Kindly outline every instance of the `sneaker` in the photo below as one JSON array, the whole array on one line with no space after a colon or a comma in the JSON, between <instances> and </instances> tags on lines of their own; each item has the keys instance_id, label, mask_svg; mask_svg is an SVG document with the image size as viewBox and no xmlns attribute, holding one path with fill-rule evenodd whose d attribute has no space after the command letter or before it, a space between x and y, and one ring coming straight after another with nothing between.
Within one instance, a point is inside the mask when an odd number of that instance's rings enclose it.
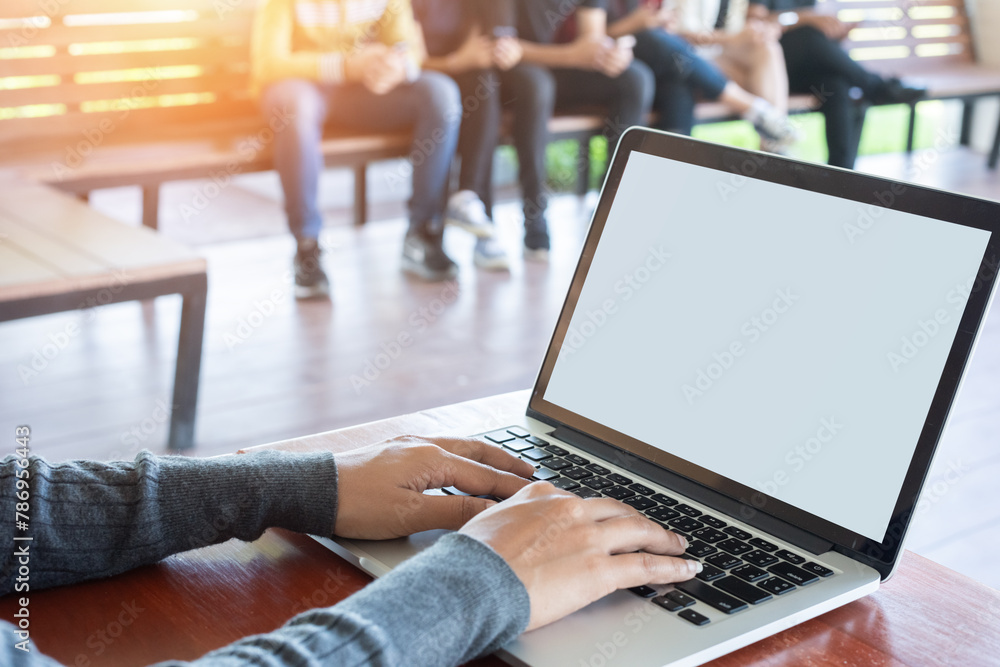
<instances>
[{"instance_id":1,"label":"sneaker","mask_svg":"<svg viewBox=\"0 0 1000 667\"><path fill-rule=\"evenodd\" d=\"M445 213L445 220L446 224L458 227L480 238L487 238L492 236L495 228L493 222L487 214L485 205L476 193L470 190L462 190L454 194L449 198Z\"/></svg>"},{"instance_id":2,"label":"sneaker","mask_svg":"<svg viewBox=\"0 0 1000 667\"><path fill-rule=\"evenodd\" d=\"M929 90L924 86L904 81L895 76L885 80L879 92L874 96L873 103L881 105L886 104L913 104L925 98Z\"/></svg>"},{"instance_id":3,"label":"sneaker","mask_svg":"<svg viewBox=\"0 0 1000 667\"><path fill-rule=\"evenodd\" d=\"M306 299L329 296L329 279L321 267L321 251L316 239L303 239L298 242L297 250L293 262L295 278L294 294L296 299Z\"/></svg>"},{"instance_id":4,"label":"sneaker","mask_svg":"<svg viewBox=\"0 0 1000 667\"><path fill-rule=\"evenodd\" d=\"M509 270L510 266L506 252L502 246L496 239L491 237L477 239L474 252L474 264L479 267L484 269L500 271Z\"/></svg>"},{"instance_id":5,"label":"sneaker","mask_svg":"<svg viewBox=\"0 0 1000 667\"><path fill-rule=\"evenodd\" d=\"M523 255L525 259L536 261L547 261L549 256L550 241L545 221L538 223L525 223L525 229L524 246Z\"/></svg>"},{"instance_id":6,"label":"sneaker","mask_svg":"<svg viewBox=\"0 0 1000 667\"><path fill-rule=\"evenodd\" d=\"M406 272L428 281L442 281L455 277L458 272L458 267L445 253L442 245L443 237L443 232L410 231L404 241L402 260L402 269Z\"/></svg>"},{"instance_id":7,"label":"sneaker","mask_svg":"<svg viewBox=\"0 0 1000 667\"><path fill-rule=\"evenodd\" d=\"M782 153L793 144L802 139L802 132L791 123L788 116L778 111L763 99L758 98L753 109L747 114L749 119L765 144L771 152Z\"/></svg>"}]
</instances>

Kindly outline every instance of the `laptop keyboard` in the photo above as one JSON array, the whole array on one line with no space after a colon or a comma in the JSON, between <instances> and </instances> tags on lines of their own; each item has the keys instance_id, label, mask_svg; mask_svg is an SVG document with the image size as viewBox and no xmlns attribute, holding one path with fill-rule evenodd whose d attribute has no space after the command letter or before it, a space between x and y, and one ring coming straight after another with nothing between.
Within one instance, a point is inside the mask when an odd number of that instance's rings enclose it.
<instances>
[{"instance_id":1,"label":"laptop keyboard","mask_svg":"<svg viewBox=\"0 0 1000 667\"><path fill-rule=\"evenodd\" d=\"M690 545L683 557L702 562L703 570L693 579L673 585L674 590L662 594L656 587L641 586L628 590L697 626L709 625L711 619L699 611L701 603L727 615L742 612L835 574L833 570L750 532L637 481L517 427L508 427L479 436L490 442L503 447L536 467L534 479L548 481L555 486L584 498L610 497L631 506L665 528L685 537Z\"/></svg>"}]
</instances>

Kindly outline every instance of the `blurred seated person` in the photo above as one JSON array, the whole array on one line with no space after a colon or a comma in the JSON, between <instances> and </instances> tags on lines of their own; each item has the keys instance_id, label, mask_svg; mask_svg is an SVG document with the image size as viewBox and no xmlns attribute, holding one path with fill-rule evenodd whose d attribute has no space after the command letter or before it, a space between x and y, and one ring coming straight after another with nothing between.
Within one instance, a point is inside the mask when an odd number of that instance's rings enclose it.
<instances>
[{"instance_id":1,"label":"blurred seated person","mask_svg":"<svg viewBox=\"0 0 1000 667\"><path fill-rule=\"evenodd\" d=\"M894 77L886 78L865 69L851 58L839 44L854 26L844 23L834 16L816 12L814 0L751 0L750 15L761 20L769 20L783 31L780 43L784 53L791 90L796 93L811 94L819 98L826 125L829 164L846 168L853 168L857 155L866 104L909 104L924 98L927 89L909 85Z\"/></svg>"},{"instance_id":2,"label":"blurred seated person","mask_svg":"<svg viewBox=\"0 0 1000 667\"><path fill-rule=\"evenodd\" d=\"M749 91L726 75L717 64L703 57L691 43L677 32L680 27L673 5L646 0L609 0L609 36L635 35L635 57L649 66L656 77L656 92L653 107L657 115L656 129L690 135L694 124L694 106L699 99L721 102L733 112L749 120L761 136L762 146L774 150L782 150L797 139L798 133L783 111L785 100L776 105L764 98ZM752 48L740 51L760 57L765 73L771 73L771 51L766 41L753 39L754 32L750 32L748 41L760 45L760 53L756 55ZM708 44L711 39L737 39L705 31L694 34L695 41ZM773 84L766 80L758 88L777 96L783 88L780 81ZM741 79L752 82L756 80L740 67ZM777 79L784 75L779 69Z\"/></svg>"},{"instance_id":3,"label":"blurred seated person","mask_svg":"<svg viewBox=\"0 0 1000 667\"><path fill-rule=\"evenodd\" d=\"M402 265L405 271L430 281L452 278L458 269L442 247L444 198L451 161L456 146L461 113L458 90L453 81L437 72L420 72L421 44L409 0L372 0L364 3L351 0L263 0L255 18L252 42L252 80L264 113L275 124L274 161L282 184L289 227L298 243L294 260L296 297L307 298L329 294L329 282L322 267L318 239L323 223L317 200L319 176L324 166L320 146L325 126L364 131L413 130L412 170L413 194L409 207L409 226L404 243Z\"/></svg>"},{"instance_id":4,"label":"blurred seated person","mask_svg":"<svg viewBox=\"0 0 1000 667\"><path fill-rule=\"evenodd\" d=\"M632 125L644 125L651 107L655 82L652 73L645 64L634 60L631 44L626 40L614 40L607 33L607 14L603 0L517 0L518 30L523 50L523 61L550 68L556 87L555 108L570 111L597 106L605 111L605 128L603 134L608 140L608 154L613 151L621 134Z\"/></svg>"},{"instance_id":5,"label":"blurred seated person","mask_svg":"<svg viewBox=\"0 0 1000 667\"><path fill-rule=\"evenodd\" d=\"M525 257L544 260L548 246L548 233L545 215L547 194L544 190L545 152L548 141L548 123L553 111L555 88L552 76L546 68L522 62L523 49L517 38L514 0L414 0L414 11L422 30L428 56L424 67L450 75L459 86L463 102L463 117L459 140L460 169L458 190L449 198L445 214L446 223L463 228L478 236L474 252L474 263L481 268L501 270L509 269L509 261L503 248L493 235L493 157L500 140L501 121L504 109L513 113L513 141L518 154L523 203Z\"/></svg>"}]
</instances>

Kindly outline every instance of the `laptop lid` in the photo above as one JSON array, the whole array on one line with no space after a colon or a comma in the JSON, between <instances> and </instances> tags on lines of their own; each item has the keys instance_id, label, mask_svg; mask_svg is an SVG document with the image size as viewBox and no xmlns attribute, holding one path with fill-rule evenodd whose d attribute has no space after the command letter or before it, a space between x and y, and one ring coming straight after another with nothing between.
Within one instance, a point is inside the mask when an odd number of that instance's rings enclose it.
<instances>
[{"instance_id":1,"label":"laptop lid","mask_svg":"<svg viewBox=\"0 0 1000 667\"><path fill-rule=\"evenodd\" d=\"M817 552L830 547L875 568L887 579L901 554L901 544L995 287L1000 255L997 236L1000 204L847 171L633 128L619 142L574 276L529 402L528 415L554 426L563 437L613 453L617 463L690 494L697 493L721 510Z\"/></svg>"}]
</instances>

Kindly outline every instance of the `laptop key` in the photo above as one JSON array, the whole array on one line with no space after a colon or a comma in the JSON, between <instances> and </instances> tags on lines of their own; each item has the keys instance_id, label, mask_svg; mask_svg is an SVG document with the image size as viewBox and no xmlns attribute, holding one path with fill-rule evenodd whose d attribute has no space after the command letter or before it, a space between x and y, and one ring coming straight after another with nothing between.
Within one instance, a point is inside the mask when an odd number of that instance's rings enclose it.
<instances>
[{"instance_id":1,"label":"laptop key","mask_svg":"<svg viewBox=\"0 0 1000 667\"><path fill-rule=\"evenodd\" d=\"M529 436L525 440L533 445L541 447L549 444L547 440L534 436Z\"/></svg>"},{"instance_id":2,"label":"laptop key","mask_svg":"<svg viewBox=\"0 0 1000 667\"><path fill-rule=\"evenodd\" d=\"M749 608L746 603L708 584L697 579L676 583L675 587L680 590L726 614L732 614Z\"/></svg>"},{"instance_id":3,"label":"laptop key","mask_svg":"<svg viewBox=\"0 0 1000 667\"><path fill-rule=\"evenodd\" d=\"M756 537L749 540L748 541L751 545L761 550L766 552L771 553L777 550L779 548L777 546L769 542L758 537Z\"/></svg>"},{"instance_id":4,"label":"laptop key","mask_svg":"<svg viewBox=\"0 0 1000 667\"><path fill-rule=\"evenodd\" d=\"M616 484L624 486L629 486L627 485L632 484L633 480L625 476L621 475L617 473L612 473L606 476Z\"/></svg>"},{"instance_id":5,"label":"laptop key","mask_svg":"<svg viewBox=\"0 0 1000 667\"><path fill-rule=\"evenodd\" d=\"M584 466L590 463L590 460L576 454L569 454L564 457L575 465L580 466Z\"/></svg>"},{"instance_id":6,"label":"laptop key","mask_svg":"<svg viewBox=\"0 0 1000 667\"><path fill-rule=\"evenodd\" d=\"M703 513L697 509L686 504L679 504L675 506L674 505L674 509L690 517L698 517Z\"/></svg>"},{"instance_id":7,"label":"laptop key","mask_svg":"<svg viewBox=\"0 0 1000 667\"><path fill-rule=\"evenodd\" d=\"M676 505L678 502L677 500L671 497L664 494L657 493L650 497L655 501L663 505L670 506Z\"/></svg>"},{"instance_id":8,"label":"laptop key","mask_svg":"<svg viewBox=\"0 0 1000 667\"><path fill-rule=\"evenodd\" d=\"M682 531L689 532L702 528L703 524L696 520L686 516L682 516L669 521L669 525Z\"/></svg>"},{"instance_id":9,"label":"laptop key","mask_svg":"<svg viewBox=\"0 0 1000 667\"><path fill-rule=\"evenodd\" d=\"M511 434L518 438L528 438L531 434L523 428L514 426L507 429L507 433Z\"/></svg>"},{"instance_id":10,"label":"laptop key","mask_svg":"<svg viewBox=\"0 0 1000 667\"><path fill-rule=\"evenodd\" d=\"M535 446L525 440L512 438L512 440L503 444L503 447L514 452L521 452L532 449Z\"/></svg>"},{"instance_id":11,"label":"laptop key","mask_svg":"<svg viewBox=\"0 0 1000 667\"><path fill-rule=\"evenodd\" d=\"M705 527L694 532L693 535L697 538L706 542L713 543L717 542L726 538L727 536L723 533L710 527Z\"/></svg>"},{"instance_id":12,"label":"laptop key","mask_svg":"<svg viewBox=\"0 0 1000 667\"><path fill-rule=\"evenodd\" d=\"M799 586L803 586L818 581L819 577L787 562L780 562L768 568L768 571Z\"/></svg>"},{"instance_id":13,"label":"laptop key","mask_svg":"<svg viewBox=\"0 0 1000 667\"><path fill-rule=\"evenodd\" d=\"M661 506L657 506L646 511L647 516L648 516L659 521L665 522L680 516L678 512L669 508Z\"/></svg>"},{"instance_id":14,"label":"laptop key","mask_svg":"<svg viewBox=\"0 0 1000 667\"><path fill-rule=\"evenodd\" d=\"M587 470L599 475L607 475L612 472L599 464L592 463L585 466Z\"/></svg>"},{"instance_id":15,"label":"laptop key","mask_svg":"<svg viewBox=\"0 0 1000 667\"><path fill-rule=\"evenodd\" d=\"M552 454L540 448L533 448L526 451L522 452L522 456L533 461L540 461L547 458L551 458Z\"/></svg>"},{"instance_id":16,"label":"laptop key","mask_svg":"<svg viewBox=\"0 0 1000 667\"><path fill-rule=\"evenodd\" d=\"M635 495L633 491L621 486L614 486L603 491L605 495L620 501Z\"/></svg>"},{"instance_id":17,"label":"laptop key","mask_svg":"<svg viewBox=\"0 0 1000 667\"><path fill-rule=\"evenodd\" d=\"M717 550L714 546L698 540L695 540L689 543L686 553L691 555L697 558L701 558L716 552Z\"/></svg>"},{"instance_id":18,"label":"laptop key","mask_svg":"<svg viewBox=\"0 0 1000 667\"><path fill-rule=\"evenodd\" d=\"M802 569L808 572L825 578L834 575L833 571L825 567L813 562L808 562L801 565Z\"/></svg>"},{"instance_id":19,"label":"laptop key","mask_svg":"<svg viewBox=\"0 0 1000 667\"><path fill-rule=\"evenodd\" d=\"M725 570L741 564L741 560L730 554L720 552L708 557L705 559L706 563Z\"/></svg>"},{"instance_id":20,"label":"laptop key","mask_svg":"<svg viewBox=\"0 0 1000 667\"><path fill-rule=\"evenodd\" d=\"M564 477L560 477L550 480L549 481L557 488L563 490L570 491L580 487L580 484L574 481Z\"/></svg>"},{"instance_id":21,"label":"laptop key","mask_svg":"<svg viewBox=\"0 0 1000 667\"><path fill-rule=\"evenodd\" d=\"M695 604L695 599L678 590L674 590L663 596L680 605L682 608L691 606Z\"/></svg>"},{"instance_id":22,"label":"laptop key","mask_svg":"<svg viewBox=\"0 0 1000 667\"><path fill-rule=\"evenodd\" d=\"M715 544L716 546L725 551L736 556L740 556L745 553L753 549L746 543L733 538L731 538Z\"/></svg>"},{"instance_id":23,"label":"laptop key","mask_svg":"<svg viewBox=\"0 0 1000 667\"><path fill-rule=\"evenodd\" d=\"M796 589L796 586L778 577L773 577L757 583L757 586L775 595L780 595Z\"/></svg>"},{"instance_id":24,"label":"laptop key","mask_svg":"<svg viewBox=\"0 0 1000 667\"><path fill-rule=\"evenodd\" d=\"M640 483L634 483L629 486L629 488L638 493L647 496L654 494L654 490Z\"/></svg>"},{"instance_id":25,"label":"laptop key","mask_svg":"<svg viewBox=\"0 0 1000 667\"><path fill-rule=\"evenodd\" d=\"M765 567L778 561L778 559L774 556L758 549L741 557L747 562L759 567Z\"/></svg>"},{"instance_id":26,"label":"laptop key","mask_svg":"<svg viewBox=\"0 0 1000 667\"><path fill-rule=\"evenodd\" d=\"M762 589L752 585L738 578L729 576L717 581L713 585L753 605L759 604L768 600L772 599L772 595Z\"/></svg>"},{"instance_id":27,"label":"laptop key","mask_svg":"<svg viewBox=\"0 0 1000 667\"><path fill-rule=\"evenodd\" d=\"M711 620L693 609L684 609L678 613L678 616L688 621L697 626L702 626L707 625Z\"/></svg>"},{"instance_id":28,"label":"laptop key","mask_svg":"<svg viewBox=\"0 0 1000 667\"><path fill-rule=\"evenodd\" d=\"M675 612L684 608L682 605L672 600L666 596L660 596L652 599L653 603L671 612Z\"/></svg>"},{"instance_id":29,"label":"laptop key","mask_svg":"<svg viewBox=\"0 0 1000 667\"><path fill-rule=\"evenodd\" d=\"M649 598L653 597L657 595L657 591L649 586L641 585L642 586L633 587L626 589L630 592L641 597L645 598Z\"/></svg>"},{"instance_id":30,"label":"laptop key","mask_svg":"<svg viewBox=\"0 0 1000 667\"><path fill-rule=\"evenodd\" d=\"M587 477L591 477L592 473L579 467L565 469L562 474L567 477L574 480L580 480Z\"/></svg>"},{"instance_id":31,"label":"laptop key","mask_svg":"<svg viewBox=\"0 0 1000 667\"><path fill-rule=\"evenodd\" d=\"M582 480L582 483L592 489L598 490L602 490L614 485L612 482L604 478L592 476Z\"/></svg>"},{"instance_id":32,"label":"laptop key","mask_svg":"<svg viewBox=\"0 0 1000 667\"><path fill-rule=\"evenodd\" d=\"M517 437L504 429L502 429L485 434L485 438L497 444L502 444L513 440Z\"/></svg>"},{"instance_id":33,"label":"laptop key","mask_svg":"<svg viewBox=\"0 0 1000 667\"><path fill-rule=\"evenodd\" d=\"M572 466L571 463L563 459L555 458L550 458L552 459L543 460L541 464L550 469L558 471Z\"/></svg>"},{"instance_id":34,"label":"laptop key","mask_svg":"<svg viewBox=\"0 0 1000 667\"><path fill-rule=\"evenodd\" d=\"M583 499L598 498L602 497L600 493L592 489L584 487L577 488L579 489L575 489L571 492Z\"/></svg>"},{"instance_id":35,"label":"laptop key","mask_svg":"<svg viewBox=\"0 0 1000 667\"><path fill-rule=\"evenodd\" d=\"M709 526L716 529L721 529L727 526L726 522L723 521L715 517L707 515L704 515L699 519Z\"/></svg>"},{"instance_id":36,"label":"laptop key","mask_svg":"<svg viewBox=\"0 0 1000 667\"><path fill-rule=\"evenodd\" d=\"M788 562L797 565L807 562L805 558L792 552L785 550L778 550L775 555Z\"/></svg>"},{"instance_id":37,"label":"laptop key","mask_svg":"<svg viewBox=\"0 0 1000 667\"><path fill-rule=\"evenodd\" d=\"M769 575L763 570L751 564L747 563L739 567L734 568L730 573L750 582L755 582L769 577Z\"/></svg>"},{"instance_id":38,"label":"laptop key","mask_svg":"<svg viewBox=\"0 0 1000 667\"><path fill-rule=\"evenodd\" d=\"M569 451L559 446L555 445L546 445L545 449L554 455L559 456L564 456L570 453Z\"/></svg>"},{"instance_id":39,"label":"laptop key","mask_svg":"<svg viewBox=\"0 0 1000 667\"><path fill-rule=\"evenodd\" d=\"M643 496L633 496L622 501L626 504L640 511L646 510L650 508L655 507L655 503L651 500Z\"/></svg>"},{"instance_id":40,"label":"laptop key","mask_svg":"<svg viewBox=\"0 0 1000 667\"><path fill-rule=\"evenodd\" d=\"M558 473L548 469L544 468L536 469L533 475L533 479L541 481L548 481L558 477Z\"/></svg>"},{"instance_id":41,"label":"laptop key","mask_svg":"<svg viewBox=\"0 0 1000 667\"><path fill-rule=\"evenodd\" d=\"M725 576L725 572L723 570L708 564L703 564L703 570L695 576L703 581L709 582Z\"/></svg>"},{"instance_id":42,"label":"laptop key","mask_svg":"<svg viewBox=\"0 0 1000 667\"><path fill-rule=\"evenodd\" d=\"M730 526L726 528L725 527L724 532L740 540L749 540L752 536L751 534L745 531L734 526Z\"/></svg>"}]
</instances>

